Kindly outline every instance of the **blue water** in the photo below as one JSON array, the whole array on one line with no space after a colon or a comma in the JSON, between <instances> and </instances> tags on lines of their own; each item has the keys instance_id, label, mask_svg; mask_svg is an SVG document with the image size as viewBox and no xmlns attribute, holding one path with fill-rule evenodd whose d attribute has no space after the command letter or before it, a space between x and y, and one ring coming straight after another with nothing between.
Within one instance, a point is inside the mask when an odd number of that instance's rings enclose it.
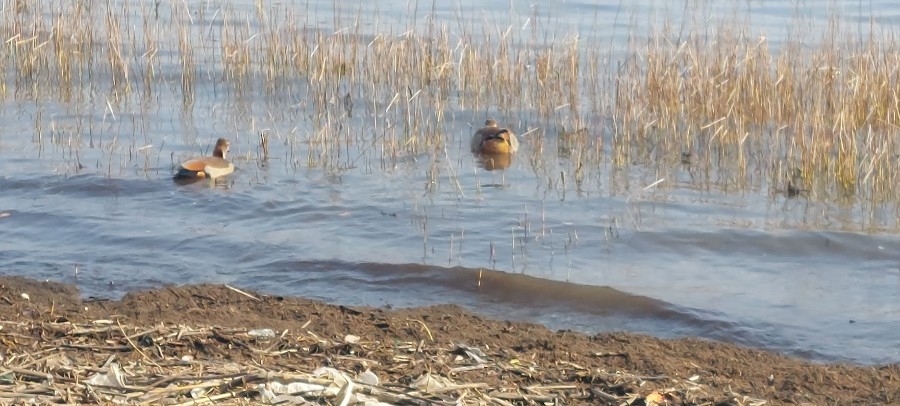
<instances>
[{"instance_id":1,"label":"blue water","mask_svg":"<svg viewBox=\"0 0 900 406\"><path fill-rule=\"evenodd\" d=\"M575 159L558 149L557 121L541 119L524 101L520 110L505 112L495 105L475 107L456 96L448 98L446 115L423 112L443 143L393 153L377 140L394 137L402 142L404 109L426 108L427 87L411 100L407 88L372 96L355 89L352 118L339 118L344 106L332 95L317 100L306 78L286 79L282 93L264 93L259 76L248 79L248 87L237 90L222 72L220 53L223 14L245 21L248 37L263 31L254 2L190 4L190 37L196 53L193 101L183 98L174 19L187 19L181 2L161 4L155 26L160 37L153 91L148 93L140 82L140 48L131 53L134 85L125 97L117 98L109 69L100 64L93 74L81 73L70 99L61 98L58 86L29 86L17 79L14 55L3 56L5 74L0 120L0 273L76 283L85 295L116 297L130 290L185 283L218 282L280 294L302 295L338 303L401 306L456 303L488 316L528 320L588 332L627 330L667 337L702 336L819 360L870 363L900 362L900 273L895 208L815 196L785 197L759 164L746 188L735 188L726 175L701 179L681 164L613 166L606 156L588 166L578 181ZM427 33L431 24L445 27L452 37L483 33L493 41L507 31L515 47L527 47L530 41L565 44L575 38L609 56L606 67L627 56L628 36L643 37L669 23L671 32L714 32L725 21L740 21L750 38L763 37L774 47L801 34L816 40L827 28L828 17L837 12L849 35L892 31L900 20L890 3L835 1L826 6L783 1L742 2L733 6L703 1L690 3L656 2L464 2L420 4L396 1L334 7L329 1L299 4L277 3L268 6L273 19L295 10L298 27L328 35L359 23L360 36L371 39L384 32L396 38L408 30ZM468 136L490 114L522 133L523 149L505 170L485 171L468 152ZM190 156L206 153L219 135L229 137L237 172L223 182L181 185L171 182L172 166ZM269 158L262 159L259 133L269 135ZM314 119L321 108L330 111L329 121ZM51 11L31 18L52 20ZM344 142L321 142L325 135Z\"/></svg>"}]
</instances>

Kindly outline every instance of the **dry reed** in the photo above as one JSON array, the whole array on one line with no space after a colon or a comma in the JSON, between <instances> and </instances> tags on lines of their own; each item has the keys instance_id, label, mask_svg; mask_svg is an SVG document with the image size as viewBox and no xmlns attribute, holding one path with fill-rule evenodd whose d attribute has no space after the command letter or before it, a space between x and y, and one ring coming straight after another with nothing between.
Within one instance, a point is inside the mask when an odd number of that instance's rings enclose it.
<instances>
[{"instance_id":1,"label":"dry reed","mask_svg":"<svg viewBox=\"0 0 900 406\"><path fill-rule=\"evenodd\" d=\"M748 34L733 18L724 18L712 27L675 33L667 26L643 35L633 32L625 50L613 56L614 49L570 34L555 35L536 12L524 27L464 21L452 26L431 19L373 32L365 27L379 27L379 15L349 14L335 5L333 28L313 28L302 9L257 4L253 7L198 5L166 0L151 5L110 2L89 7L82 2L30 1L27 7L6 7L0 15L0 33L5 41L0 63L10 73L0 85L0 94L12 93L18 99L56 98L61 103L84 104L88 94L106 92L110 113L129 109L132 103L162 93L176 77L185 115L191 117L200 90L204 100L226 97L224 107L234 113L235 132L263 123L285 136L285 166L343 171L364 164L389 169L408 159L446 157L455 137L466 137L455 122L487 113L508 118L509 125L529 132L526 153L530 168L551 186L581 189L607 175L602 172L640 165L654 169L653 179L668 178L688 155L694 180L705 189L744 190L759 187L784 190L790 169L800 169L802 186L810 199L853 199L875 205L897 201L898 148L893 136L900 117L900 97L896 88L900 55L895 39L875 33L855 39L834 19L828 26L823 40L807 44L800 38L788 38L773 52L766 38ZM547 165L547 158L565 158L563 166ZM133 142L132 149L151 142Z\"/></svg>"}]
</instances>

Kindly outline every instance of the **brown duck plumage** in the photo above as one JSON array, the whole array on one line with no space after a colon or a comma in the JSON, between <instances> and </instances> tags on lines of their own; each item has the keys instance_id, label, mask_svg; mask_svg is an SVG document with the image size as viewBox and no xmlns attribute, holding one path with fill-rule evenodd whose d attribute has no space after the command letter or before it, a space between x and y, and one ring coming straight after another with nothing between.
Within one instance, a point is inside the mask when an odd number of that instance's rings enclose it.
<instances>
[{"instance_id":1,"label":"brown duck plumage","mask_svg":"<svg viewBox=\"0 0 900 406\"><path fill-rule=\"evenodd\" d=\"M472 152L483 154L514 154L518 149L518 141L514 133L508 129L498 127L496 121L492 119L485 120L485 126L476 131L472 138L470 145Z\"/></svg>"},{"instance_id":2,"label":"brown duck plumage","mask_svg":"<svg viewBox=\"0 0 900 406\"><path fill-rule=\"evenodd\" d=\"M174 178L215 178L233 173L234 168L233 164L225 158L231 144L225 138L219 138L216 143L212 156L194 158L181 163L177 172Z\"/></svg>"}]
</instances>

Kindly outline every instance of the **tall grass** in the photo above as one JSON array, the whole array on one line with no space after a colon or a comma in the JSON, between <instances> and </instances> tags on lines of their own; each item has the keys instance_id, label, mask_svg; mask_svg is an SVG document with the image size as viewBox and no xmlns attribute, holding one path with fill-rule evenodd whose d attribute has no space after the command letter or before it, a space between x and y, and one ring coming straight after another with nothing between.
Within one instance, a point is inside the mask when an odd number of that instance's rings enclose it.
<instances>
[{"instance_id":1,"label":"tall grass","mask_svg":"<svg viewBox=\"0 0 900 406\"><path fill-rule=\"evenodd\" d=\"M891 36L852 37L834 19L822 40L818 38L787 38L774 52L766 38L746 33L747 26L727 17L711 27L675 32L667 26L632 33L625 50L615 55L621 63L610 64L612 47L568 32L557 35L537 10L524 27L469 20L450 25L427 19L382 29L379 15L349 14L336 6L333 27L317 28L305 9L256 3L220 6L169 0L154 3L32 1L25 7L5 7L0 16L0 35L4 39L0 67L7 73L0 85L0 95L29 100L50 98L60 103L82 103L101 92L109 111L129 110L132 103L172 89L181 96L184 115L190 117L198 97L217 98L254 132L241 135L251 144L259 142L259 128L278 127L265 135L262 160L276 159L276 145L283 144L285 166L320 167L338 172L361 166L389 169L406 160L446 156L470 131L456 122L479 123L487 114L501 117L526 136L523 154L530 168L552 188L581 190L607 176L613 185L620 176L603 174L606 169L621 171L637 165L654 170L654 178L668 177L688 162L694 181L706 188L784 190L790 180L811 199L857 199L874 205L897 201L898 150L895 133L900 119L900 51ZM564 160L562 171L547 163L548 158ZM434 169L451 177L459 171Z\"/></svg>"}]
</instances>

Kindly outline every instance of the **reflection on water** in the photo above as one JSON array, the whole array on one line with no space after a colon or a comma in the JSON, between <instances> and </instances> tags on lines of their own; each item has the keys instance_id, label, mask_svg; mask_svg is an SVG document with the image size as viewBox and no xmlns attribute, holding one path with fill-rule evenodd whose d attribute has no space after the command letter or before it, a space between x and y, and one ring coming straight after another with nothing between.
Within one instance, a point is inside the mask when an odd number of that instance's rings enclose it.
<instances>
[{"instance_id":1,"label":"reflection on water","mask_svg":"<svg viewBox=\"0 0 900 406\"><path fill-rule=\"evenodd\" d=\"M513 154L474 154L480 167L488 171L492 171L506 169L512 164Z\"/></svg>"},{"instance_id":2,"label":"reflection on water","mask_svg":"<svg viewBox=\"0 0 900 406\"><path fill-rule=\"evenodd\" d=\"M805 172L786 164L774 167L745 151L772 148L751 137L734 149L710 149L703 143L668 144L660 129L646 132L660 142L623 145L615 136L616 121L601 115L582 118L614 100L607 90L574 105L568 92L552 95L540 89L566 86L565 55L575 33L615 58L649 17L666 14L641 2L624 11L618 3L511 3L488 2L494 14L482 14L480 3L435 4L411 13L404 4L378 3L380 19L354 25L356 9L335 17L331 4L310 2L311 17L287 13L284 4L260 15L252 4L239 2L226 14L208 4L162 3L150 29L134 34L138 44L123 66L104 55L94 72L54 77L53 86L34 86L68 56L64 49L38 66L8 54L0 65L7 73L0 117L0 271L73 282L90 295L119 295L129 290L172 283L227 282L283 294L300 294L343 303L402 306L454 302L494 316L538 320L558 329L641 331L663 336L700 335L821 359L872 363L900 361L895 332L900 321L900 256L896 249L896 206L832 193ZM554 50L532 66L479 65L480 59L450 59L449 65L425 64L442 56L420 50L409 24L426 34L431 16L451 28L431 30L434 49L458 49L475 37L491 44L477 51L511 55L530 46ZM221 181L173 184L172 168L187 157L197 155L220 135L230 138L236 172ZM472 156L469 138L489 114L521 133L522 148L516 155ZM291 55L263 52L265 45L300 37L312 43L341 40L344 31L364 40L354 50L372 64L336 65L333 49L297 47ZM778 1L749 6L744 12L752 27L766 30L772 45L782 42L785 19L794 18L792 4ZM495 84L458 82L481 67L508 79L521 74L534 81L514 89ZM391 56L415 52L420 63L409 67L410 76L383 75ZM49 52L53 13L48 11L34 31ZM575 64L586 71L578 80L607 76L603 67L584 57ZM272 35L263 22L290 19L298 32ZM245 15L252 24L226 28L224 15ZM843 6L849 21L861 20L861 7ZM878 12L880 21L896 23L898 17ZM721 12L705 2L700 14ZM361 77L372 78L376 86L353 82Z\"/></svg>"}]
</instances>

